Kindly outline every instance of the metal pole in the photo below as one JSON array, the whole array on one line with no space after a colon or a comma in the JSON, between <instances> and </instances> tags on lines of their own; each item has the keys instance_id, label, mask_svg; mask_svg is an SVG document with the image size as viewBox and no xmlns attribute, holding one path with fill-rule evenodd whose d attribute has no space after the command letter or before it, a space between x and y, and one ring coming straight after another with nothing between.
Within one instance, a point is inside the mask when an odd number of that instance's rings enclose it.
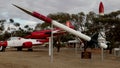
<instances>
[{"instance_id":1,"label":"metal pole","mask_svg":"<svg viewBox=\"0 0 120 68\"><path fill-rule=\"evenodd\" d=\"M120 44L119 47L119 52L118 56L120 57Z\"/></svg>"},{"instance_id":2,"label":"metal pole","mask_svg":"<svg viewBox=\"0 0 120 68\"><path fill-rule=\"evenodd\" d=\"M53 63L53 24L51 24L51 63Z\"/></svg>"},{"instance_id":3,"label":"metal pole","mask_svg":"<svg viewBox=\"0 0 120 68\"><path fill-rule=\"evenodd\" d=\"M77 46L78 48L78 42L75 42L75 54L77 54L77 49L78 51Z\"/></svg>"},{"instance_id":4,"label":"metal pole","mask_svg":"<svg viewBox=\"0 0 120 68\"><path fill-rule=\"evenodd\" d=\"M51 56L51 37L49 37L49 56Z\"/></svg>"},{"instance_id":5,"label":"metal pole","mask_svg":"<svg viewBox=\"0 0 120 68\"><path fill-rule=\"evenodd\" d=\"M103 62L104 58L104 50L105 49L101 48L101 59Z\"/></svg>"}]
</instances>

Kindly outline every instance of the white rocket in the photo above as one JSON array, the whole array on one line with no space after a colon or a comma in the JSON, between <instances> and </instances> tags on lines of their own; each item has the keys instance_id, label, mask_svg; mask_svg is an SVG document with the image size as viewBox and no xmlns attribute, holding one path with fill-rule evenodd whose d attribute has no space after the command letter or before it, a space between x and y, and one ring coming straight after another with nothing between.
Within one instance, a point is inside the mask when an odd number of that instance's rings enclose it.
<instances>
[{"instance_id":1,"label":"white rocket","mask_svg":"<svg viewBox=\"0 0 120 68\"><path fill-rule=\"evenodd\" d=\"M29 11L18 6L13 4L13 5L26 13L35 17L41 20L46 22L47 23L53 24L53 25L62 29L70 33L79 37L84 40L88 41L89 42L95 42L93 41L95 40L90 37L82 33L77 31L62 24L54 20L52 20L52 19L45 16L37 12L33 11ZM107 48L107 45L105 43L104 45L100 45L100 47L105 48ZM97 41L97 40L96 39L96 41Z\"/></svg>"}]
</instances>

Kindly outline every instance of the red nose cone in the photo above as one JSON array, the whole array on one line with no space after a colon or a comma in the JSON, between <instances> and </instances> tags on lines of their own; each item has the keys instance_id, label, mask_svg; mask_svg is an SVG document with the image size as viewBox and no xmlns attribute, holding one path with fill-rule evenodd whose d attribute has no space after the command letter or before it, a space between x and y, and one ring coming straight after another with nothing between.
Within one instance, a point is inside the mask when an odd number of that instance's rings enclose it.
<instances>
[{"instance_id":1,"label":"red nose cone","mask_svg":"<svg viewBox=\"0 0 120 68\"><path fill-rule=\"evenodd\" d=\"M104 15L104 7L102 2L100 2L99 7L99 13L100 15Z\"/></svg>"}]
</instances>

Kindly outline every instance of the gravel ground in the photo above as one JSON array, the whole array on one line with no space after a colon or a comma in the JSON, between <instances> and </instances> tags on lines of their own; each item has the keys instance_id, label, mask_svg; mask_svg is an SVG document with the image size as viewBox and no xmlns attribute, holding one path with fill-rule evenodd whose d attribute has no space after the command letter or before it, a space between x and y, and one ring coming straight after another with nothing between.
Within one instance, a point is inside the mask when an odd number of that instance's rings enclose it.
<instances>
[{"instance_id":1,"label":"gravel ground","mask_svg":"<svg viewBox=\"0 0 120 68\"><path fill-rule=\"evenodd\" d=\"M50 57L48 55L48 48L41 47L43 48L35 48L33 52L28 52L27 50L19 51L19 52L12 48L6 49L6 51L5 52L1 52L0 55L0 68L120 68L120 57L116 57L112 54L108 54L108 53L106 50L104 54L104 59L103 61L101 60L100 49L87 50L92 52L92 58L90 59L81 59L81 52L79 49L76 53L75 49L71 48L62 48L60 52L58 53L54 47L54 51L53 62L50 61Z\"/></svg>"}]
</instances>

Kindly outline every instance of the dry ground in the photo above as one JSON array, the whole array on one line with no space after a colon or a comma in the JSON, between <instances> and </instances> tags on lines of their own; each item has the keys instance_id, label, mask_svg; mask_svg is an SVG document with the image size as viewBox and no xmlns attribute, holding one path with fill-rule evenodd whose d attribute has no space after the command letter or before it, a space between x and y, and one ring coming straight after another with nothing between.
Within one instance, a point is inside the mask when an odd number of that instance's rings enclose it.
<instances>
[{"instance_id":1,"label":"dry ground","mask_svg":"<svg viewBox=\"0 0 120 68\"><path fill-rule=\"evenodd\" d=\"M58 53L57 53L55 48L54 50L54 60L52 64L50 61L50 57L48 55L48 48L41 47L43 48L36 49L35 48L33 52L29 52L25 50L20 52L18 52L14 49L10 49L12 48L6 50L5 52L1 52L0 55L0 68L120 68L120 57L116 57L112 55L114 54L111 55L106 52L105 52L104 56L104 60L102 62L101 58L100 51L99 49L91 50L90 50L92 53L92 59L81 59L81 52L79 49L76 54L75 50L72 48L62 48L60 52Z\"/></svg>"}]
</instances>

